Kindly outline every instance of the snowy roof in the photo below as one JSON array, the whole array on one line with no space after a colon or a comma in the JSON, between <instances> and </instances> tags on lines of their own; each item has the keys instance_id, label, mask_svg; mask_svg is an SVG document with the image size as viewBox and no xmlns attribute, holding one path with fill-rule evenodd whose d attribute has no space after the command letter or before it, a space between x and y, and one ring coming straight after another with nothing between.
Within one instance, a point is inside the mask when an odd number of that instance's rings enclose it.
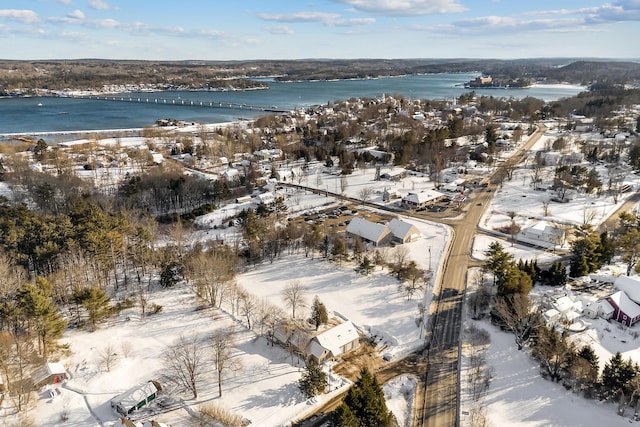
<instances>
[{"instance_id":1,"label":"snowy roof","mask_svg":"<svg viewBox=\"0 0 640 427\"><path fill-rule=\"evenodd\" d=\"M63 375L68 376L67 372L62 363L56 362L52 362L50 363L46 363L43 368L39 370L34 379L34 384L37 384L53 375Z\"/></svg>"},{"instance_id":2,"label":"snowy roof","mask_svg":"<svg viewBox=\"0 0 640 427\"><path fill-rule=\"evenodd\" d=\"M341 347L360 338L359 337L359 333L351 321L347 321L325 331L319 334L310 341L308 353L319 359L323 354L327 350L331 352L334 357L342 354Z\"/></svg>"},{"instance_id":3,"label":"snowy roof","mask_svg":"<svg viewBox=\"0 0 640 427\"><path fill-rule=\"evenodd\" d=\"M634 317L640 316L640 306L630 299L627 294L623 291L619 291L609 296L609 297L618 307L622 312L631 318L636 318Z\"/></svg>"},{"instance_id":4,"label":"snowy roof","mask_svg":"<svg viewBox=\"0 0 640 427\"><path fill-rule=\"evenodd\" d=\"M551 225L545 221L539 221L528 229L532 231L536 231L538 234L545 235L560 236L564 233L562 229Z\"/></svg>"},{"instance_id":5,"label":"snowy roof","mask_svg":"<svg viewBox=\"0 0 640 427\"><path fill-rule=\"evenodd\" d=\"M349 233L357 235L367 240L374 242L378 242L388 234L391 232L388 227L382 224L374 223L358 217L354 217L347 226L346 231Z\"/></svg>"},{"instance_id":6,"label":"snowy roof","mask_svg":"<svg viewBox=\"0 0 640 427\"><path fill-rule=\"evenodd\" d=\"M403 201L409 201L420 204L428 202L428 201L436 199L444 196L444 194L438 191L428 189L420 192L409 192L403 199Z\"/></svg>"},{"instance_id":7,"label":"snowy roof","mask_svg":"<svg viewBox=\"0 0 640 427\"><path fill-rule=\"evenodd\" d=\"M554 302L554 304L556 308L559 312L563 313L573 308L574 304L574 303L568 296L564 296L559 298Z\"/></svg>"},{"instance_id":8,"label":"snowy roof","mask_svg":"<svg viewBox=\"0 0 640 427\"><path fill-rule=\"evenodd\" d=\"M140 402L147 399L147 397L159 391L158 390L153 382L151 381L139 385L111 399L111 406L120 405L124 410L128 410L136 405Z\"/></svg>"},{"instance_id":9,"label":"snowy roof","mask_svg":"<svg viewBox=\"0 0 640 427\"><path fill-rule=\"evenodd\" d=\"M640 281L636 279L626 276L619 276L614 283L614 289L620 290L625 292L630 299L635 302L640 304Z\"/></svg>"},{"instance_id":10,"label":"snowy roof","mask_svg":"<svg viewBox=\"0 0 640 427\"><path fill-rule=\"evenodd\" d=\"M412 237L420 234L419 230L413 225L398 219L393 218L388 225L388 227L394 236L401 239L405 239L407 237Z\"/></svg>"}]
</instances>

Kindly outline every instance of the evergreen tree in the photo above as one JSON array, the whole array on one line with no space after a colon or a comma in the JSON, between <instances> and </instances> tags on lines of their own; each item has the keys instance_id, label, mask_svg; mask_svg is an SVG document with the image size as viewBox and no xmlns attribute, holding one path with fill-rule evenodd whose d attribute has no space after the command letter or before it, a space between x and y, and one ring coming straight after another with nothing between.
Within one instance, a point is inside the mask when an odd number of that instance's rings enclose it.
<instances>
[{"instance_id":1,"label":"evergreen tree","mask_svg":"<svg viewBox=\"0 0 640 427\"><path fill-rule=\"evenodd\" d=\"M328 384L325 372L321 368L318 364L310 360L306 365L306 367L298 383L300 390L306 398L311 398L324 393L327 385Z\"/></svg>"},{"instance_id":2,"label":"evergreen tree","mask_svg":"<svg viewBox=\"0 0 640 427\"><path fill-rule=\"evenodd\" d=\"M358 419L351 410L345 403L342 403L336 410L333 416L333 427L359 427L359 423Z\"/></svg>"},{"instance_id":3,"label":"evergreen tree","mask_svg":"<svg viewBox=\"0 0 640 427\"><path fill-rule=\"evenodd\" d=\"M501 296L517 293L528 294L531 289L533 284L530 276L513 264L506 270L504 277L500 282L498 289L498 295Z\"/></svg>"},{"instance_id":4,"label":"evergreen tree","mask_svg":"<svg viewBox=\"0 0 640 427\"><path fill-rule=\"evenodd\" d=\"M80 289L74 292L74 299L78 305L84 307L88 314L89 320L94 328L97 322L105 318L110 314L111 310L109 298L105 291L96 287L87 287L89 288Z\"/></svg>"},{"instance_id":5,"label":"evergreen tree","mask_svg":"<svg viewBox=\"0 0 640 427\"><path fill-rule=\"evenodd\" d=\"M63 332L66 327L66 322L59 314L46 291L42 287L38 287L31 285L27 285L18 292L18 302L17 307L25 318L26 322L29 326L30 332L38 336L38 348L40 353L46 358L51 343L55 340L61 337ZM44 278L38 278L37 283L48 283Z\"/></svg>"},{"instance_id":6,"label":"evergreen tree","mask_svg":"<svg viewBox=\"0 0 640 427\"><path fill-rule=\"evenodd\" d=\"M363 260L362 261L359 266L359 271L365 275L368 275L374 268L374 266L368 256L364 256Z\"/></svg>"},{"instance_id":7,"label":"evergreen tree","mask_svg":"<svg viewBox=\"0 0 640 427\"><path fill-rule=\"evenodd\" d=\"M486 268L494 274L494 284L500 286L500 284L506 275L507 271L510 269L513 262L513 256L505 252L500 242L492 242L484 255L487 257Z\"/></svg>"},{"instance_id":8,"label":"evergreen tree","mask_svg":"<svg viewBox=\"0 0 640 427\"><path fill-rule=\"evenodd\" d=\"M359 421L359 427L389 427L394 418L391 412L387 410L382 389L377 380L365 367L360 371L360 376L353 386L349 390L345 398L344 402Z\"/></svg>"},{"instance_id":9,"label":"evergreen tree","mask_svg":"<svg viewBox=\"0 0 640 427\"><path fill-rule=\"evenodd\" d=\"M634 377L637 373L637 369L630 359L626 361L622 358L621 353L618 352L605 364L602 375L602 385L610 392L612 396L625 389L627 385Z\"/></svg>"},{"instance_id":10,"label":"evergreen tree","mask_svg":"<svg viewBox=\"0 0 640 427\"><path fill-rule=\"evenodd\" d=\"M314 298L311 309L311 321L317 330L319 326L328 322L328 315L327 310L324 304L320 301L317 295Z\"/></svg>"}]
</instances>

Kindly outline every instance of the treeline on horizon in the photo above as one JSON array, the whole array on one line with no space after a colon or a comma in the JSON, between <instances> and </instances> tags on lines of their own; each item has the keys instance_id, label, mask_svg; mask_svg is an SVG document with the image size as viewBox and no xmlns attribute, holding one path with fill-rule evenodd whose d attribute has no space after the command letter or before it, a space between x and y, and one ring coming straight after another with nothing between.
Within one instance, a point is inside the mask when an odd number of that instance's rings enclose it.
<instances>
[{"instance_id":1,"label":"treeline on horizon","mask_svg":"<svg viewBox=\"0 0 640 427\"><path fill-rule=\"evenodd\" d=\"M551 59L488 60L472 59L398 59L310 60L202 61L160 61L104 60L99 59L20 61L0 60L0 93L8 94L17 89L46 89L50 90L100 88L104 85L143 84L159 85L164 88L215 89L231 88L236 89L263 88L267 86L264 82L253 80L258 77L271 76L283 81L314 80L356 79L418 74L454 72L480 72L491 75L497 80L506 82L524 79L529 81L566 82L588 86L595 83L624 84L640 82L640 63L626 61L555 58Z\"/></svg>"}]
</instances>

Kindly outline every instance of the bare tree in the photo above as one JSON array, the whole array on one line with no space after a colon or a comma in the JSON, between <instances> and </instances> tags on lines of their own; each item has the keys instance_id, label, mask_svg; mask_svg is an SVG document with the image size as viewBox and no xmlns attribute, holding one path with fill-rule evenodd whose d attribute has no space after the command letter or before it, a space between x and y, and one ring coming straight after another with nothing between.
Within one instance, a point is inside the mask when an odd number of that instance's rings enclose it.
<instances>
[{"instance_id":1,"label":"bare tree","mask_svg":"<svg viewBox=\"0 0 640 427\"><path fill-rule=\"evenodd\" d=\"M245 317L247 324L247 329L252 329L252 320L255 316L258 306L258 302L255 296L245 291L241 296L240 307L240 313Z\"/></svg>"},{"instance_id":2,"label":"bare tree","mask_svg":"<svg viewBox=\"0 0 640 427\"><path fill-rule=\"evenodd\" d=\"M29 403L33 394L33 385L30 379L31 375L31 371L35 364L37 354L32 342L25 335L3 334L0 337L0 375L5 379L10 390L9 396L15 407L17 412L21 412Z\"/></svg>"},{"instance_id":3,"label":"bare tree","mask_svg":"<svg viewBox=\"0 0 640 427\"><path fill-rule=\"evenodd\" d=\"M292 317L295 319L296 311L302 304L303 306L305 300L304 295L304 291L301 284L299 280L296 280L289 282L283 291L283 297L284 301L292 310Z\"/></svg>"},{"instance_id":4,"label":"bare tree","mask_svg":"<svg viewBox=\"0 0 640 427\"><path fill-rule=\"evenodd\" d=\"M218 382L219 397L222 397L222 386L223 374L225 370L233 366L232 350L233 344L233 331L230 329L220 329L215 331L211 339L211 345L212 359L217 374Z\"/></svg>"},{"instance_id":5,"label":"bare tree","mask_svg":"<svg viewBox=\"0 0 640 427\"><path fill-rule=\"evenodd\" d=\"M108 372L112 369L117 362L119 357L111 343L110 343L105 347L100 355L100 363L103 368Z\"/></svg>"},{"instance_id":6,"label":"bare tree","mask_svg":"<svg viewBox=\"0 0 640 427\"><path fill-rule=\"evenodd\" d=\"M364 203L366 203L370 198L374 191L373 187L368 186L361 188L358 192L358 198Z\"/></svg>"},{"instance_id":7,"label":"bare tree","mask_svg":"<svg viewBox=\"0 0 640 427\"><path fill-rule=\"evenodd\" d=\"M495 304L495 312L500 322L502 327L514 334L515 340L519 351L535 336L537 329L541 323L541 317L538 311L531 309L528 296L522 292L499 297Z\"/></svg>"},{"instance_id":8,"label":"bare tree","mask_svg":"<svg viewBox=\"0 0 640 427\"><path fill-rule=\"evenodd\" d=\"M192 392L194 400L198 397L198 386L206 370L206 350L196 334L189 337L180 336L178 342L169 347L164 354L164 364L168 375L181 389Z\"/></svg>"},{"instance_id":9,"label":"bare tree","mask_svg":"<svg viewBox=\"0 0 640 427\"><path fill-rule=\"evenodd\" d=\"M340 184L341 192L343 195L346 191L348 187L348 181L347 177L343 175L343 176L340 177Z\"/></svg>"}]
</instances>

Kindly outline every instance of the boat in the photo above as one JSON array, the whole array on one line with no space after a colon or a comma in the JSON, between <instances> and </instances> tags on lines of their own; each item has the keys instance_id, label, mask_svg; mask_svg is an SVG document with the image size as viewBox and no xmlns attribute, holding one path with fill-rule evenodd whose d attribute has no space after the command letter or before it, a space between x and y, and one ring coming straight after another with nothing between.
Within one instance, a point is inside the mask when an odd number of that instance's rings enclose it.
<instances>
[{"instance_id":1,"label":"boat","mask_svg":"<svg viewBox=\"0 0 640 427\"><path fill-rule=\"evenodd\" d=\"M42 103L38 103L37 106L40 107L44 105Z\"/></svg>"}]
</instances>

